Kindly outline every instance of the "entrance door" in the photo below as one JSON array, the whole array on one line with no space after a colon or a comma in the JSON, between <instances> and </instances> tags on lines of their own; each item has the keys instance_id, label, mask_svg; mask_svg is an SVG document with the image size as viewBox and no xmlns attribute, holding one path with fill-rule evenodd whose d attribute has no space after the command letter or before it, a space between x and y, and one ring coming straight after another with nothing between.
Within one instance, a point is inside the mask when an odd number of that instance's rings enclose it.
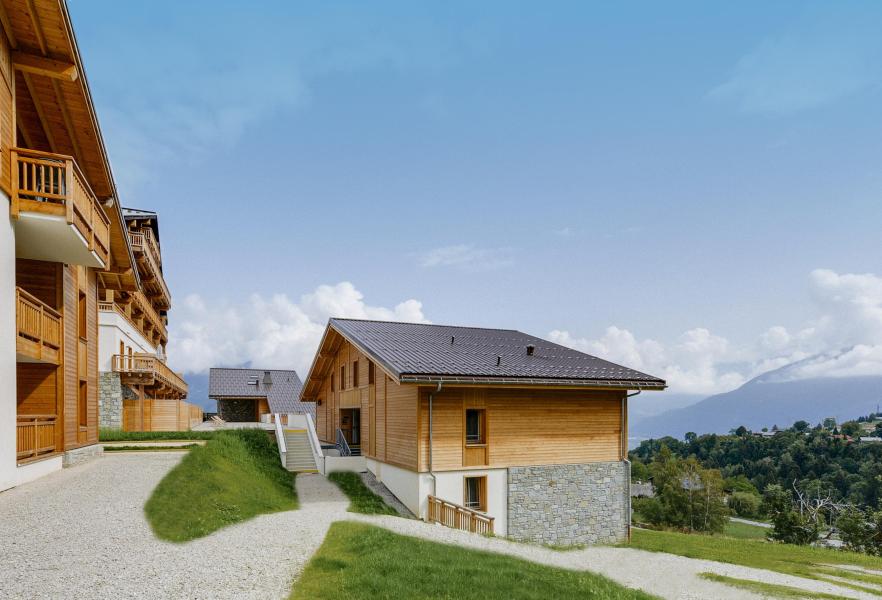
<instances>
[{"instance_id":1,"label":"entrance door","mask_svg":"<svg viewBox=\"0 0 882 600\"><path fill-rule=\"evenodd\" d=\"M351 446L360 446L360 409L340 409L340 428L347 442Z\"/></svg>"}]
</instances>

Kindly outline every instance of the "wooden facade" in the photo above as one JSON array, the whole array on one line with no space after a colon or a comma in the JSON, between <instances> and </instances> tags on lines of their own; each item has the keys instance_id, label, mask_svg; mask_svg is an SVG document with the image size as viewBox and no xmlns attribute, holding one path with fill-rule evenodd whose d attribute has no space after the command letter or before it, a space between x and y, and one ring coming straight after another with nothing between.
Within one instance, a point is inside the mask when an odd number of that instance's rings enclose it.
<instances>
[{"instance_id":1,"label":"wooden facade","mask_svg":"<svg viewBox=\"0 0 882 600\"><path fill-rule=\"evenodd\" d=\"M354 441L365 457L420 473L429 470L429 394L434 393L432 404L432 470L437 472L481 468L616 461L624 459L627 451L626 390L576 388L445 386L441 391L416 384L401 384L333 328L329 328L321 350L320 382L315 385L316 427L320 441L333 444L339 428L352 446ZM466 410L480 411L482 440L469 442L466 437ZM358 436L347 433L342 418L352 409L359 410Z\"/></svg>"},{"instance_id":2,"label":"wooden facade","mask_svg":"<svg viewBox=\"0 0 882 600\"><path fill-rule=\"evenodd\" d=\"M167 289L153 278L143 283L125 222L66 5L65 0L0 0L0 189L9 199L10 216L14 224L16 251L15 289L8 292L16 295L16 361L17 459L20 464L98 442L98 303L116 302L157 346L166 345L165 312L168 307Z\"/></svg>"}]
</instances>

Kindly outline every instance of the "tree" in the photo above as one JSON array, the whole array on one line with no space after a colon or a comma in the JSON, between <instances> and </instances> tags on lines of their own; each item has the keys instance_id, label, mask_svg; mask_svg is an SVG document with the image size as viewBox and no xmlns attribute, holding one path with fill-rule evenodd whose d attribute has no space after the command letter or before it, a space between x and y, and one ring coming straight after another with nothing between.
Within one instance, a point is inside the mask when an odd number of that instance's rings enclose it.
<instances>
[{"instance_id":1,"label":"tree","mask_svg":"<svg viewBox=\"0 0 882 600\"><path fill-rule=\"evenodd\" d=\"M728 510L723 501L723 480L718 470L703 468L695 457L690 457L684 460L674 456L666 446L662 446L655 461L649 466L657 496L639 503L638 509L643 517L651 524L675 528L688 531L721 532L728 519Z\"/></svg>"},{"instance_id":2,"label":"tree","mask_svg":"<svg viewBox=\"0 0 882 600\"><path fill-rule=\"evenodd\" d=\"M801 420L797 420L793 425L792 429L797 432L805 432L810 429L810 425L807 421Z\"/></svg>"},{"instance_id":3,"label":"tree","mask_svg":"<svg viewBox=\"0 0 882 600\"><path fill-rule=\"evenodd\" d=\"M768 485L765 490L763 504L765 510L771 517L773 527L769 535L770 539L786 543L801 545L808 545L817 540L819 533L819 521L816 514L812 515L806 511L799 511L795 509L792 494L779 484Z\"/></svg>"},{"instance_id":4,"label":"tree","mask_svg":"<svg viewBox=\"0 0 882 600\"><path fill-rule=\"evenodd\" d=\"M854 437L860 434L861 430L860 424L854 421L850 421L842 424L840 428L840 432L844 435Z\"/></svg>"},{"instance_id":5,"label":"tree","mask_svg":"<svg viewBox=\"0 0 882 600\"><path fill-rule=\"evenodd\" d=\"M746 492L735 492L729 496L727 505L738 516L744 518L754 518L759 517L762 500L759 495Z\"/></svg>"},{"instance_id":6,"label":"tree","mask_svg":"<svg viewBox=\"0 0 882 600\"><path fill-rule=\"evenodd\" d=\"M746 427L742 425L735 429L734 434L735 435L739 437L745 437L748 433L748 431Z\"/></svg>"}]
</instances>

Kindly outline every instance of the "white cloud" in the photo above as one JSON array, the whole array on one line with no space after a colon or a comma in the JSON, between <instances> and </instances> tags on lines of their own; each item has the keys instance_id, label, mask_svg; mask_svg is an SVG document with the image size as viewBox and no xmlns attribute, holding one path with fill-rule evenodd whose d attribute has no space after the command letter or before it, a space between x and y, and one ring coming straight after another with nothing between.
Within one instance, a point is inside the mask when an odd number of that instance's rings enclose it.
<instances>
[{"instance_id":1,"label":"white cloud","mask_svg":"<svg viewBox=\"0 0 882 600\"><path fill-rule=\"evenodd\" d=\"M882 278L872 274L841 274L819 268L810 274L811 296L817 309L816 317L799 330L791 331L780 325L772 326L758 336L756 342L739 347L704 328L690 329L671 344L649 339L640 340L630 331L612 326L598 339L577 338L565 330L553 330L549 336L551 340L666 379L672 392L707 395L731 390L762 373L790 365L778 378L791 379L882 375Z\"/></svg>"},{"instance_id":2,"label":"white cloud","mask_svg":"<svg viewBox=\"0 0 882 600\"><path fill-rule=\"evenodd\" d=\"M572 228L568 226L566 226L559 229L554 230L553 233L559 237L568 238L573 236L574 232Z\"/></svg>"},{"instance_id":3,"label":"white cloud","mask_svg":"<svg viewBox=\"0 0 882 600\"><path fill-rule=\"evenodd\" d=\"M211 304L197 294L188 296L176 306L170 334L169 361L172 367L183 372L203 372L214 366L236 366L249 363L259 368L294 368L304 377L310 365L329 317L340 317L418 322L427 322L420 301L409 299L391 308L368 305L359 291L349 281L333 285L321 285L295 302L283 293L267 298L254 294L243 304Z\"/></svg>"},{"instance_id":4,"label":"white cloud","mask_svg":"<svg viewBox=\"0 0 882 600\"><path fill-rule=\"evenodd\" d=\"M513 264L512 250L508 248L483 248L470 244L459 244L432 249L418 257L419 265L426 268L441 267L453 267L465 270L476 271L490 270L507 267Z\"/></svg>"},{"instance_id":5,"label":"white cloud","mask_svg":"<svg viewBox=\"0 0 882 600\"><path fill-rule=\"evenodd\" d=\"M738 61L729 79L710 91L711 98L733 103L745 112L783 114L819 107L860 92L878 84L882 78L876 65L882 54L882 43L878 35L878 19L853 8L837 4L833 11L823 10L803 16L783 31L765 39Z\"/></svg>"}]
</instances>

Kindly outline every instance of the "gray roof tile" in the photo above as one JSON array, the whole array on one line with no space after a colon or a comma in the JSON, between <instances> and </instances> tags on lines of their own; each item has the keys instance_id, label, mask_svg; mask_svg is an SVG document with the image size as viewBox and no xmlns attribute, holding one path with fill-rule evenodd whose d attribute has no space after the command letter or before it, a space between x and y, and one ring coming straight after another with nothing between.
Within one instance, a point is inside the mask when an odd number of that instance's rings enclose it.
<instances>
[{"instance_id":1,"label":"gray roof tile","mask_svg":"<svg viewBox=\"0 0 882 600\"><path fill-rule=\"evenodd\" d=\"M332 318L329 324L365 350L400 378L410 376L433 376L567 380L578 382L606 381L618 384L632 383L652 387L665 386L662 379L514 330ZM535 347L534 354L529 356L526 349L529 344Z\"/></svg>"},{"instance_id":2,"label":"gray roof tile","mask_svg":"<svg viewBox=\"0 0 882 600\"><path fill-rule=\"evenodd\" d=\"M209 376L209 397L213 399L222 398L255 398L266 397L271 411L282 413L308 412L314 415L315 408L313 403L300 403L299 399L302 383L295 370L244 369L238 368L211 368ZM270 373L271 385L266 386L263 381L266 373ZM248 382L256 378L257 384L250 386Z\"/></svg>"}]
</instances>

